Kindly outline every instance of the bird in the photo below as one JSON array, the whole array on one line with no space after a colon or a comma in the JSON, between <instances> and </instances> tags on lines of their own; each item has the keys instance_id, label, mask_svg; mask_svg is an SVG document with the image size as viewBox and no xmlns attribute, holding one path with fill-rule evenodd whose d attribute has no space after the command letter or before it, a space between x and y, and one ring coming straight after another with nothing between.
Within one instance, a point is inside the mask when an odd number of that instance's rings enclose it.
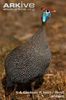
<instances>
[{"instance_id":1,"label":"bird","mask_svg":"<svg viewBox=\"0 0 66 100\"><path fill-rule=\"evenodd\" d=\"M5 66L6 79L5 82L6 83L5 94L6 97L11 94L8 93L7 95L7 90L11 88L12 91L10 93L14 90L16 91L15 89L17 86L17 84L22 84L23 87L28 86L30 90L30 91L34 91L34 87L39 83L43 84L42 83L43 83L43 81L42 82L40 81L42 80L47 68L48 68L49 65L51 60L51 54L52 56L50 49L48 45L48 42L46 38L45 25L49 18L51 17L52 13L50 10L46 9L42 11L41 18L41 25L37 32L26 42L17 47L8 54L5 60L4 66ZM33 98L32 96L32 100L34 100Z\"/></svg>"}]
</instances>

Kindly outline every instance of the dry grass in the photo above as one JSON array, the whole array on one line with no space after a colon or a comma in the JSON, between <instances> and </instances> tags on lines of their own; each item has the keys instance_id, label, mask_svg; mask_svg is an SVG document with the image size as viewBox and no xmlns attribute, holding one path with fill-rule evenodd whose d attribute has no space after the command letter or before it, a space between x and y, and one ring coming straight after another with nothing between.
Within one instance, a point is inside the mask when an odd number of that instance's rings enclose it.
<instances>
[{"instance_id":1,"label":"dry grass","mask_svg":"<svg viewBox=\"0 0 66 100\"><path fill-rule=\"evenodd\" d=\"M60 91L58 92L64 91L64 98L52 98L51 95L47 96L46 96L43 94L39 94L39 100L66 100L66 16L66 1L62 0L43 0L41 1L35 0L33 1L34 3L35 1L37 10L33 12L31 10L30 12L26 11L25 12L19 11L3 11L1 8L0 13L0 46L0 79L1 80L5 72L4 69L4 62L7 54L13 49L17 46L21 44L27 38L31 37L34 32L35 34L35 30L38 29L41 23L38 16L40 16L41 11L40 8L44 5L48 7L55 8L57 11L48 22L46 26L47 35L50 49L51 49L52 55L52 60L47 72L45 76L44 77L44 82L42 86L37 90L34 91L51 91L53 94L56 91ZM16 97L17 95L18 100L30 100L29 95L21 95L17 94ZM1 100L5 100L4 97L4 91L2 85L0 80L0 96L3 99ZM1 0L0 3L3 4L5 0ZM27 0L23 0L26 1L28 1ZM12 1L14 0L10 0ZM40 3L40 7L39 5ZM37 94L36 96L38 96ZM15 0L14 1L15 3ZM28 0L29 1L31 0Z\"/></svg>"}]
</instances>

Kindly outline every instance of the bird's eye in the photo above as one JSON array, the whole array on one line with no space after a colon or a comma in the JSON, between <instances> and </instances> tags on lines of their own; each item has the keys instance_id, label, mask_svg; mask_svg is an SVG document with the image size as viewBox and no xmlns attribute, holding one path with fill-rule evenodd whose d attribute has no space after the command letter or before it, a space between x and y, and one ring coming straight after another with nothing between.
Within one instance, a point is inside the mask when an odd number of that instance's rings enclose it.
<instances>
[{"instance_id":1,"label":"bird's eye","mask_svg":"<svg viewBox=\"0 0 66 100\"><path fill-rule=\"evenodd\" d=\"M49 10L46 11L49 12Z\"/></svg>"}]
</instances>

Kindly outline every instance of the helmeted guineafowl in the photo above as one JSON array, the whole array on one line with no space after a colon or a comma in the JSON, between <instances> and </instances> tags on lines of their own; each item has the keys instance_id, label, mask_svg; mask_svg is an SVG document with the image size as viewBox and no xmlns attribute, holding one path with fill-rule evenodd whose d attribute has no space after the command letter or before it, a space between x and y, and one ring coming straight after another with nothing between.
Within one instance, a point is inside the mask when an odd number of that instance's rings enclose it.
<instances>
[{"instance_id":1,"label":"helmeted guineafowl","mask_svg":"<svg viewBox=\"0 0 66 100\"><path fill-rule=\"evenodd\" d=\"M46 34L44 28L44 26L46 22L51 15L51 11L47 10L46 10L42 12L42 18L41 16L42 24L40 28L39 28L38 32L35 33L35 35L32 35L34 36L30 38L27 42L16 48L9 54L8 55L6 58L5 63L6 79L6 87L8 88L12 87L16 84L19 83L24 84L29 83L31 86L32 82L34 82L35 80L36 84L41 80L39 79L44 77L43 76L45 72L49 65L51 58L51 53L48 47L48 45L46 39Z\"/></svg>"}]
</instances>

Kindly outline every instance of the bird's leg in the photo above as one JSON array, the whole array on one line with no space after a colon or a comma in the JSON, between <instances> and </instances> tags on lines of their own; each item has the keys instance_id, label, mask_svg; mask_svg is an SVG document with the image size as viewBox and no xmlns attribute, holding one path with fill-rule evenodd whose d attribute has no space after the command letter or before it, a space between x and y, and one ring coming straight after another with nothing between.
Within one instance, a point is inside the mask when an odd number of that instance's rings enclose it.
<instances>
[{"instance_id":1,"label":"bird's leg","mask_svg":"<svg viewBox=\"0 0 66 100\"><path fill-rule=\"evenodd\" d=\"M31 86L32 94L30 95L32 99L33 100L39 100L39 94L36 98L36 96L34 96L38 94L34 94L34 93L35 81L31 84Z\"/></svg>"},{"instance_id":2,"label":"bird's leg","mask_svg":"<svg viewBox=\"0 0 66 100\"><path fill-rule=\"evenodd\" d=\"M5 95L5 100L11 100L11 94L10 94L8 89L7 88L6 86Z\"/></svg>"},{"instance_id":3,"label":"bird's leg","mask_svg":"<svg viewBox=\"0 0 66 100\"><path fill-rule=\"evenodd\" d=\"M11 100L11 96L9 96L11 95L7 96L6 95L5 100Z\"/></svg>"},{"instance_id":4,"label":"bird's leg","mask_svg":"<svg viewBox=\"0 0 66 100\"><path fill-rule=\"evenodd\" d=\"M35 87L34 85L35 89L40 87L43 83L44 79L43 80L43 76L40 76L36 78L35 83Z\"/></svg>"},{"instance_id":5,"label":"bird's leg","mask_svg":"<svg viewBox=\"0 0 66 100\"><path fill-rule=\"evenodd\" d=\"M34 88L35 82L32 82L31 87L31 91L34 92ZM33 93L29 96L31 96L32 100L35 100L35 97Z\"/></svg>"},{"instance_id":6,"label":"bird's leg","mask_svg":"<svg viewBox=\"0 0 66 100\"><path fill-rule=\"evenodd\" d=\"M11 94L14 89L14 85L10 79L9 77L5 77L7 78L3 81L6 83L3 83L5 91L5 100L11 100Z\"/></svg>"},{"instance_id":7,"label":"bird's leg","mask_svg":"<svg viewBox=\"0 0 66 100\"><path fill-rule=\"evenodd\" d=\"M14 89L12 93L11 100L16 100L16 93L17 83L14 87Z\"/></svg>"},{"instance_id":8,"label":"bird's leg","mask_svg":"<svg viewBox=\"0 0 66 100\"><path fill-rule=\"evenodd\" d=\"M35 89L39 88L42 84L44 80L43 77L44 76L40 76L36 78L35 83L34 89L35 87ZM37 92L37 100L40 100L39 94Z\"/></svg>"}]
</instances>

